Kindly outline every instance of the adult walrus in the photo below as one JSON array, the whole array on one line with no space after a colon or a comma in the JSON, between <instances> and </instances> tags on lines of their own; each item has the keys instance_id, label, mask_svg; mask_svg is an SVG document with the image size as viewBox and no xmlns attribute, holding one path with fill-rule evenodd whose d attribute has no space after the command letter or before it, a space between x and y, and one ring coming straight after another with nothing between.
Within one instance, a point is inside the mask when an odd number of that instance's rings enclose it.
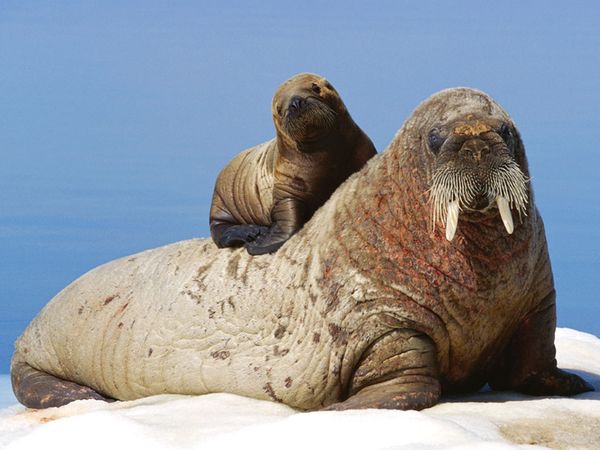
<instances>
[{"instance_id":1,"label":"adult walrus","mask_svg":"<svg viewBox=\"0 0 600 450\"><path fill-rule=\"evenodd\" d=\"M461 88L442 91L420 104L386 150L341 186L312 219L273 256L251 257L242 249L218 250L211 240L191 240L148 251L98 267L68 286L45 307L17 342L11 370L15 395L25 405L38 408L64 404L75 399L102 396L125 400L162 393L195 394L225 392L278 401L303 409L393 408L420 409L434 405L443 393L477 391L487 380L493 389L509 389L535 395L572 395L592 389L581 377L558 370L555 359L555 291L542 221L533 201L524 149L512 120L489 96L475 90ZM521 218L510 225L512 212L521 212Z\"/></svg>"},{"instance_id":2,"label":"adult walrus","mask_svg":"<svg viewBox=\"0 0 600 450\"><path fill-rule=\"evenodd\" d=\"M277 89L272 102L272 114L276 130L276 138L246 150L234 158L219 174L214 190L210 212L210 228L212 238L219 247L227 247L245 245L249 253L254 255L274 252L302 226L348 176L360 169L376 152L372 142L353 120L336 90L324 77L303 72L287 80Z\"/></svg>"}]
</instances>

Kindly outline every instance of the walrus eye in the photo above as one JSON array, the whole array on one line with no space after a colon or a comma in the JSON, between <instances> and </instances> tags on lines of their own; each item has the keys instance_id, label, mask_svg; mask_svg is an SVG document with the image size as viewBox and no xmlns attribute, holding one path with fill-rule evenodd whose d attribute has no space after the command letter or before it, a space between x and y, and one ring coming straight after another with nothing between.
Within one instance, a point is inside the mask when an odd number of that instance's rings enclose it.
<instances>
[{"instance_id":1,"label":"walrus eye","mask_svg":"<svg viewBox=\"0 0 600 450\"><path fill-rule=\"evenodd\" d=\"M500 128L499 133L501 137L505 142L509 147L512 143L512 133L509 126L505 123L502 123L501 127Z\"/></svg>"},{"instance_id":2,"label":"walrus eye","mask_svg":"<svg viewBox=\"0 0 600 450\"><path fill-rule=\"evenodd\" d=\"M312 83L311 90L315 93L320 95L321 89L316 83Z\"/></svg>"},{"instance_id":3,"label":"walrus eye","mask_svg":"<svg viewBox=\"0 0 600 450\"><path fill-rule=\"evenodd\" d=\"M429 147L433 153L437 155L441 147L444 142L444 138L442 137L439 129L433 128L429 133L427 140Z\"/></svg>"}]
</instances>

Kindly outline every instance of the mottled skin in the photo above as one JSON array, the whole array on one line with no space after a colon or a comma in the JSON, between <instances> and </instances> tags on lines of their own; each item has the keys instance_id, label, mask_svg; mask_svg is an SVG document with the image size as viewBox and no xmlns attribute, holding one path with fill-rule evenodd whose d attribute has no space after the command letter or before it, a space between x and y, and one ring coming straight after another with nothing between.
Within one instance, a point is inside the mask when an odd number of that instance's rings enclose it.
<instances>
[{"instance_id":1,"label":"mottled skin","mask_svg":"<svg viewBox=\"0 0 600 450\"><path fill-rule=\"evenodd\" d=\"M279 87L273 98L272 112L277 138L246 150L234 158L217 177L210 212L210 228L212 238L219 247L245 246L250 254L273 253L291 236L298 231L311 216L331 195L337 187L353 173L359 170L376 152L371 141L352 119L338 93L326 79L317 75L304 73L292 77Z\"/></svg>"},{"instance_id":2,"label":"mottled skin","mask_svg":"<svg viewBox=\"0 0 600 450\"><path fill-rule=\"evenodd\" d=\"M530 195L527 214L509 236L504 230L495 208L461 215L455 239L448 243L440 226L432 227L427 192L436 157L427 147L429 129L475 114L479 120L499 120L513 127L516 157L526 173L527 167L520 138L507 114L485 94L465 88L442 91L419 106L384 153L372 159L363 170L349 178L302 229L274 255L251 257L242 249L219 250L210 240L185 241L108 263L86 274L57 295L34 320L17 343L12 368L15 396L30 408L64 404L73 399L73 387L64 387L56 377L89 387L104 396L123 400L163 393L196 394L226 392L283 402L299 409L397 408L420 409L434 405L443 393L477 391L487 380L494 389L510 389L536 395L572 395L591 389L582 379L557 369L554 350L555 294L542 221ZM42 377L46 385L31 394L26 388L33 377Z\"/></svg>"}]
</instances>

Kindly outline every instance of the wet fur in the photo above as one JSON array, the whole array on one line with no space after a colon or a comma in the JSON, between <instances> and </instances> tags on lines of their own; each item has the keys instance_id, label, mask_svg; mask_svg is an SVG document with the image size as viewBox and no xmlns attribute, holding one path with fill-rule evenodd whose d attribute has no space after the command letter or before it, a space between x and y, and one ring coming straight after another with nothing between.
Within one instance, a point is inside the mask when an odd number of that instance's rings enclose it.
<instances>
[{"instance_id":1,"label":"wet fur","mask_svg":"<svg viewBox=\"0 0 600 450\"><path fill-rule=\"evenodd\" d=\"M245 246L248 252L255 255L274 252L301 227L347 177L361 168L376 152L370 140L352 119L338 94L328 81L318 75L300 74L288 80L279 87L273 99L272 112L277 135L274 140L247 150L232 160L219 175L215 185L209 218L212 238L219 247ZM301 107L293 107L293 99L301 99Z\"/></svg>"}]
</instances>

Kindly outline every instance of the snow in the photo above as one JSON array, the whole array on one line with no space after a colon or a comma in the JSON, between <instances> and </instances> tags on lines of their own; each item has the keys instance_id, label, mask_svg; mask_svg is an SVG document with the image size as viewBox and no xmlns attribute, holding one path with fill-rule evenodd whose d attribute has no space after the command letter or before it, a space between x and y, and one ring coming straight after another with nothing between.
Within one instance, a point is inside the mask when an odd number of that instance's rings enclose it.
<instances>
[{"instance_id":1,"label":"snow","mask_svg":"<svg viewBox=\"0 0 600 450\"><path fill-rule=\"evenodd\" d=\"M12 449L104 449L109 448L181 449L226 449L231 448L292 449L323 448L360 449L438 449L585 448L600 448L600 338L570 329L558 329L556 343L559 366L576 372L594 385L597 391L572 398L533 398L509 392L498 393L487 391L471 395L448 398L434 407L420 412L377 410L300 413L284 405L225 394L214 394L195 397L168 395L151 397L129 402L106 403L97 401L80 401L62 407L36 411L14 404L8 376L0 376L0 427L0 447Z\"/></svg>"}]
</instances>

